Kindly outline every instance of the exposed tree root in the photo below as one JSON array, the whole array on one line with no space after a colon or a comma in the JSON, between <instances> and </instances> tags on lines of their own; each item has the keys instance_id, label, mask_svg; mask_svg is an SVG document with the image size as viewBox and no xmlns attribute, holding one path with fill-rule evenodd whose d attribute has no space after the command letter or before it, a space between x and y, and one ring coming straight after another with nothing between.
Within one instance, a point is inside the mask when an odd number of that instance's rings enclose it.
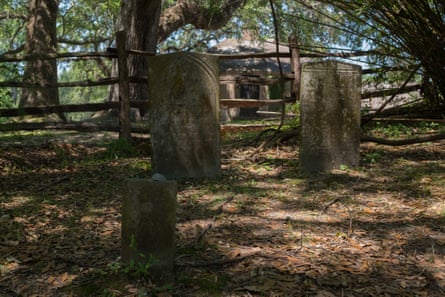
<instances>
[{"instance_id":1,"label":"exposed tree root","mask_svg":"<svg viewBox=\"0 0 445 297\"><path fill-rule=\"evenodd\" d=\"M265 148L285 143L295 138L296 140L300 136L299 129L295 129L284 131L277 131L274 129L268 129L261 132L258 136L253 139L246 140L248 145L257 145L259 146L252 155ZM441 132L436 134L427 136L404 139L388 139L375 137L367 135L362 135L360 139L362 143L363 142L372 142L385 145L394 146L399 146L422 143L442 140L445 139L445 132ZM266 136L265 135L271 131L276 132L271 135ZM263 137L267 137L259 145L258 144Z\"/></svg>"},{"instance_id":2,"label":"exposed tree root","mask_svg":"<svg viewBox=\"0 0 445 297\"><path fill-rule=\"evenodd\" d=\"M445 132L444 132L432 135L423 137L419 137L406 139L394 140L374 137L365 135L361 136L361 141L364 142L374 142L380 144L392 146L398 146L422 143L441 140L445 139Z\"/></svg>"}]
</instances>

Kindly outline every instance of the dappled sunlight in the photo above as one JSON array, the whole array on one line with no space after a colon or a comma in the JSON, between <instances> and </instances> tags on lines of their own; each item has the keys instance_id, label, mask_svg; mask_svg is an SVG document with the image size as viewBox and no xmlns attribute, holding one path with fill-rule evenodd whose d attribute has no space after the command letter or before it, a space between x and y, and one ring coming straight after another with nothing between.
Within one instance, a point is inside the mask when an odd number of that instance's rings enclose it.
<instances>
[{"instance_id":1,"label":"dappled sunlight","mask_svg":"<svg viewBox=\"0 0 445 297\"><path fill-rule=\"evenodd\" d=\"M8 199L2 199L2 201L0 203L1 208L4 209L12 209L19 208L27 204L31 201L31 198L27 196L12 196Z\"/></svg>"},{"instance_id":2,"label":"dappled sunlight","mask_svg":"<svg viewBox=\"0 0 445 297\"><path fill-rule=\"evenodd\" d=\"M222 213L211 221L201 221L197 237L204 233L204 251L197 252L195 261L188 258L189 265L201 261L200 267L228 265L233 276L229 288L249 293L272 292L318 292L319 287L335 287L351 294L403 294L409 291L426 290L430 296L439 296L442 284L443 258L437 252L434 262L426 260L434 248L417 249L417 254L404 249L416 237L420 242L425 233L433 237L440 233L426 226L441 226L437 216L442 210L443 185L440 181L444 178L443 159L438 153L429 152L435 158L431 162L423 155L421 162L416 162L414 153L410 150L407 160L403 159L403 152L396 148L397 160L392 159L393 151L389 148L381 158L382 167L377 163L367 163L359 170L346 169L311 177L299 175L296 167L292 167L284 161L268 162L266 168L259 169L258 160L238 160L229 169L237 174L236 181L231 180L229 190L236 195L227 205L221 199ZM194 201L196 209L205 209L211 198L207 196L203 206L198 199ZM425 210L431 208L436 209L436 216L427 216ZM425 187L435 188L434 191L424 192ZM436 240L432 245L441 248L441 244ZM210 250L219 254L212 256ZM254 269L247 273L246 268ZM273 163L273 169L268 167ZM239 211L232 211L238 207Z\"/></svg>"},{"instance_id":3,"label":"dappled sunlight","mask_svg":"<svg viewBox=\"0 0 445 297\"><path fill-rule=\"evenodd\" d=\"M171 296L207 296L210 291L223 296L294 296L341 292L345 295L358 296L402 295L406 294L441 296L445 283L445 240L442 229L445 222L444 181L444 156L439 147L424 145L405 149L374 146L362 148L362 163L359 169L344 168L328 174L306 175L299 173L296 147L276 147L259 151L248 147L243 151L236 149L224 153L238 158L224 159L222 179L190 180L179 183L177 218L176 282L170 291ZM114 292L112 296L131 296L157 288L149 281L128 275L129 268L119 262L120 248L122 186L127 177L151 177L149 159L145 154L145 145L141 146L140 156L118 156L119 150L106 144L96 147L70 146L71 153L58 152L59 145L27 147L13 154L5 149L0 150L0 163L15 169L1 172L2 192L0 199L0 281L23 295L45 292L47 296L99 296L104 292ZM371 158L379 158L375 163Z\"/></svg>"}]
</instances>

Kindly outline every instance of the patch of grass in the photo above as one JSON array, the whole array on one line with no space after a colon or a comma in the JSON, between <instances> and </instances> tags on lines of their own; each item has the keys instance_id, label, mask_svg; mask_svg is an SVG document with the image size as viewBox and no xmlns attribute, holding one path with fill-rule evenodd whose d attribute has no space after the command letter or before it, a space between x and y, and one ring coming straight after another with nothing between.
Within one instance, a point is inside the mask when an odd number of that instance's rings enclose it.
<instances>
[{"instance_id":1,"label":"patch of grass","mask_svg":"<svg viewBox=\"0 0 445 297\"><path fill-rule=\"evenodd\" d=\"M128 264L124 264L119 262L115 262L109 265L109 268L113 273L118 274L123 273L127 275L132 278L139 279L149 279L150 277L150 269L152 266L153 260L149 259L150 260L146 263L137 262L132 261Z\"/></svg>"},{"instance_id":2,"label":"patch of grass","mask_svg":"<svg viewBox=\"0 0 445 297\"><path fill-rule=\"evenodd\" d=\"M40 136L38 137L46 136L50 136L54 135L54 134L48 131L13 131L9 132L3 132L1 136L2 140L23 140L28 138L32 136Z\"/></svg>"},{"instance_id":3,"label":"patch of grass","mask_svg":"<svg viewBox=\"0 0 445 297\"><path fill-rule=\"evenodd\" d=\"M151 170L151 163L147 160L143 160L137 159L139 160L134 160L130 165L132 168L136 170L149 171Z\"/></svg>"},{"instance_id":4,"label":"patch of grass","mask_svg":"<svg viewBox=\"0 0 445 297\"><path fill-rule=\"evenodd\" d=\"M379 162L380 159L384 156L382 151L380 150L376 150L364 154L364 155L361 159L363 163L367 164L371 163L373 164Z\"/></svg>"},{"instance_id":5,"label":"patch of grass","mask_svg":"<svg viewBox=\"0 0 445 297\"><path fill-rule=\"evenodd\" d=\"M419 132L424 133L429 133L438 131L442 131L445 129L444 125L442 125L436 122L421 122L418 126L417 128Z\"/></svg>"},{"instance_id":6,"label":"patch of grass","mask_svg":"<svg viewBox=\"0 0 445 297\"><path fill-rule=\"evenodd\" d=\"M409 127L399 123L397 124L391 124L387 125L380 123L382 122L378 122L377 121L376 126L373 130L374 133L377 134L381 135L385 137L398 138L403 135L411 135L413 130Z\"/></svg>"},{"instance_id":7,"label":"patch of grass","mask_svg":"<svg viewBox=\"0 0 445 297\"><path fill-rule=\"evenodd\" d=\"M374 124L365 126L364 128L367 133L380 137L391 138L400 138L413 136L415 134L424 134L441 132L445 129L443 125L435 122L424 122L404 124L400 123L385 123L376 121Z\"/></svg>"},{"instance_id":8,"label":"patch of grass","mask_svg":"<svg viewBox=\"0 0 445 297\"><path fill-rule=\"evenodd\" d=\"M120 139L118 140L109 142L106 146L105 158L108 159L114 159L125 158L134 156L138 153L137 152L131 143L126 140Z\"/></svg>"}]
</instances>

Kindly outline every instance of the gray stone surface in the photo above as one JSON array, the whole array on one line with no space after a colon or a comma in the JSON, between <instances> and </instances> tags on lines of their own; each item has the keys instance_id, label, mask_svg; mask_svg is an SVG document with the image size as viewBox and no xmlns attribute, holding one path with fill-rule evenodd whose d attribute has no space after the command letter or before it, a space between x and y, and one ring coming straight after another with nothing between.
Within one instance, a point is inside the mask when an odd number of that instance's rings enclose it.
<instances>
[{"instance_id":1,"label":"gray stone surface","mask_svg":"<svg viewBox=\"0 0 445 297\"><path fill-rule=\"evenodd\" d=\"M148 79L149 89L151 138L153 155L152 160L153 171L160 173L170 179L213 177L218 177L221 173L220 157L221 153L220 143L218 58L210 55L191 53L181 53L149 57L149 72Z\"/></svg>"},{"instance_id":2,"label":"gray stone surface","mask_svg":"<svg viewBox=\"0 0 445 297\"><path fill-rule=\"evenodd\" d=\"M326 61L306 63L302 65L301 88L301 127L300 164L303 172L327 172L333 169L337 169L344 165L352 168L358 166L359 162L360 128L360 104L361 70L360 66L329 60Z\"/></svg>"},{"instance_id":3,"label":"gray stone surface","mask_svg":"<svg viewBox=\"0 0 445 297\"><path fill-rule=\"evenodd\" d=\"M121 254L122 262L128 265L133 263L138 267L139 263L144 265L153 259L152 266L149 271L151 276L157 281L166 282L172 281L174 276L175 235L176 214L177 202L176 198L177 190L177 185L176 181L154 181L150 179L129 179L126 184L123 201L122 212L122 247Z\"/></svg>"}]
</instances>

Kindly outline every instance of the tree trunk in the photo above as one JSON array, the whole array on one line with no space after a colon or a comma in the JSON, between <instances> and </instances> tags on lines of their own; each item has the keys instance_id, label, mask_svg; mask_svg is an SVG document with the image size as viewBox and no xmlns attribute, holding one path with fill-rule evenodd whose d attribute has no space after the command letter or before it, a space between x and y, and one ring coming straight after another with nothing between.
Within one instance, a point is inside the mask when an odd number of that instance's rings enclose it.
<instances>
[{"instance_id":1,"label":"tree trunk","mask_svg":"<svg viewBox=\"0 0 445 297\"><path fill-rule=\"evenodd\" d=\"M124 0L122 4L128 6L123 10L122 21L125 21L124 28L127 32L127 48L132 49L146 51L156 53L157 35L162 1L158 0L131 0L126 2ZM129 76L147 76L147 61L146 57L135 55L130 55L128 61ZM130 87L130 99L137 100L146 100L148 96L147 84L132 84Z\"/></svg>"},{"instance_id":2,"label":"tree trunk","mask_svg":"<svg viewBox=\"0 0 445 297\"><path fill-rule=\"evenodd\" d=\"M26 31L26 36L25 51L27 55L57 54L57 43L56 26L59 0L29 0L29 16ZM24 73L23 82L37 84L39 85L33 88L23 89L19 105L22 107L28 106L51 105L59 105L59 93L56 87L48 87L48 85L55 85L57 82L57 61L54 59L36 59L27 62ZM60 119L64 119L63 115L59 115Z\"/></svg>"},{"instance_id":3,"label":"tree trunk","mask_svg":"<svg viewBox=\"0 0 445 297\"><path fill-rule=\"evenodd\" d=\"M129 49L146 51L156 53L157 37L162 0L130 0L128 1L122 1L121 8L121 18L118 26L118 30L123 30L127 32L127 48ZM130 77L135 76L142 77L147 75L147 61L146 57L135 55L129 55L128 60L128 73ZM130 100L148 100L148 90L146 84L130 84ZM110 90L109 101L118 101L118 90L114 87ZM112 69L113 75L117 76L117 64L114 60ZM145 111L141 109L142 116Z\"/></svg>"}]
</instances>

